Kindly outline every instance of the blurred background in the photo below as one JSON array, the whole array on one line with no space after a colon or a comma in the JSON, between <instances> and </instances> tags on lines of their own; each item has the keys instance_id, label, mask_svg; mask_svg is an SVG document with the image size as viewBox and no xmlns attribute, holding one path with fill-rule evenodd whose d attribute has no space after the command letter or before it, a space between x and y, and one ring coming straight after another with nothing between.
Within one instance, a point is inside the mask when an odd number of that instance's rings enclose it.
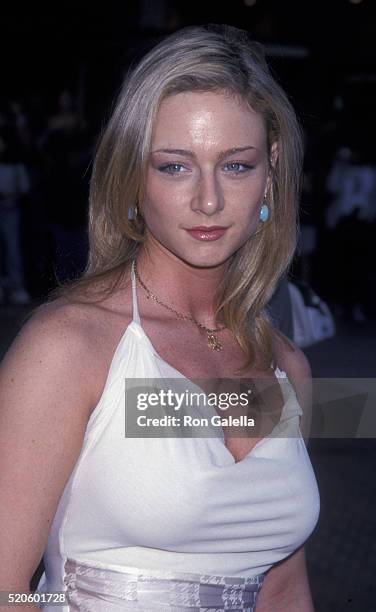
<instances>
[{"instance_id":1,"label":"blurred background","mask_svg":"<svg viewBox=\"0 0 376 612\"><path fill-rule=\"evenodd\" d=\"M104 5L70 0L63 3L2 2L0 47L2 56L0 113L0 356L4 353L31 309L44 300L57 281L72 279L84 269L87 252L86 224L88 187L95 144L127 69L163 36L189 24L224 23L246 29L256 41L263 43L273 74L288 93L305 133L304 183L301 204L301 237L289 280L313 290L327 304L335 323L336 334L304 347L315 377L375 377L376 287L375 250L376 239L376 118L376 0L232 0L228 2L178 2L174 0L107 1ZM308 562L316 609L320 612L349 610L375 612L376 528L374 467L376 445L370 439L311 440L310 453L320 487L322 510L318 527L307 543Z\"/></svg>"}]
</instances>

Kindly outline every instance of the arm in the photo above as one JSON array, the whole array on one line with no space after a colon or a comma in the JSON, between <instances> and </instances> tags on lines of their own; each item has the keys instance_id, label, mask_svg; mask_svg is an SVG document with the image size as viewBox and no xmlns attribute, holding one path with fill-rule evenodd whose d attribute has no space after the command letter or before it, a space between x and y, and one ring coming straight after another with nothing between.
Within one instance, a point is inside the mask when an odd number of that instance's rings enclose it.
<instances>
[{"instance_id":1,"label":"arm","mask_svg":"<svg viewBox=\"0 0 376 612\"><path fill-rule=\"evenodd\" d=\"M74 317L70 306L55 307L42 310L27 323L4 358L0 371L0 487L2 498L0 506L0 591L28 591L31 578L43 554L54 515L64 487L73 469L80 452L93 398L93 383L88 365L88 342L84 322Z\"/></svg>"},{"instance_id":2,"label":"arm","mask_svg":"<svg viewBox=\"0 0 376 612\"><path fill-rule=\"evenodd\" d=\"M267 573L257 600L256 612L314 612L314 608L308 579L304 546L302 546L293 553L273 566ZM301 420L301 429L308 437L311 410L312 394L312 382L310 365L304 353L289 340L285 339L281 333L276 339L275 350L276 359L280 368L285 371L294 389L303 412Z\"/></svg>"},{"instance_id":3,"label":"arm","mask_svg":"<svg viewBox=\"0 0 376 612\"><path fill-rule=\"evenodd\" d=\"M274 565L267 573L263 584L257 599L256 612L314 612L314 607L311 595L306 566L305 551L303 545L287 558Z\"/></svg>"}]
</instances>

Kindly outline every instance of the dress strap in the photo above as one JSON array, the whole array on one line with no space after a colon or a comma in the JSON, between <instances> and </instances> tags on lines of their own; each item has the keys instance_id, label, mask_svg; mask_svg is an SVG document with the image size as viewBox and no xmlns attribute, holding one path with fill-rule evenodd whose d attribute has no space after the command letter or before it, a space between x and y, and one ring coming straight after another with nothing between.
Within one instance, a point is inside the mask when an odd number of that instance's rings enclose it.
<instances>
[{"instance_id":1,"label":"dress strap","mask_svg":"<svg viewBox=\"0 0 376 612\"><path fill-rule=\"evenodd\" d=\"M135 271L135 261L132 262L131 271L132 294L133 314L132 321L137 323L141 326L141 321L140 319L137 298L136 280Z\"/></svg>"}]
</instances>

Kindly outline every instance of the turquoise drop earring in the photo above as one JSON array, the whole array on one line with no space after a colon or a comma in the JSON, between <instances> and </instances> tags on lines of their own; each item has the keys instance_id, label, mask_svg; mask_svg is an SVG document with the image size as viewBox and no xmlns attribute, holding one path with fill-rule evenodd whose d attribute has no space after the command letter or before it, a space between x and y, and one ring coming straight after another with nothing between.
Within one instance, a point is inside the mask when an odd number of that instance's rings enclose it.
<instances>
[{"instance_id":1,"label":"turquoise drop earring","mask_svg":"<svg viewBox=\"0 0 376 612\"><path fill-rule=\"evenodd\" d=\"M260 221L265 222L266 222L269 216L269 209L268 205L265 203L265 199L263 204L260 210Z\"/></svg>"}]
</instances>

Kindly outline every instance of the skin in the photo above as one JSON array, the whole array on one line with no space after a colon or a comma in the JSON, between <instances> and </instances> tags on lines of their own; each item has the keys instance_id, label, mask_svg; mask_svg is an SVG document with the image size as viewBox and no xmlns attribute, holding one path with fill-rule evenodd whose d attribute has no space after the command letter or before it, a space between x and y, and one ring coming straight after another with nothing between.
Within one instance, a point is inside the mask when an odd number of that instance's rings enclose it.
<instances>
[{"instance_id":1,"label":"skin","mask_svg":"<svg viewBox=\"0 0 376 612\"><path fill-rule=\"evenodd\" d=\"M147 227L147 242L138 259L138 267L144 281L159 291L158 295L163 302L164 297L181 312L188 313L208 327L215 327L211 305L212 297L230 259L259 226L259 214L263 198L270 185L270 166L265 125L262 117L236 98L213 92L197 93L190 92L175 95L163 101L160 108L153 137L148 171L146 196L141 208ZM215 225L229 227L224 236L215 242L199 242L186 232L186 228ZM246 148L236 153L220 154L234 148ZM181 150L181 154L164 152L165 150ZM163 283L159 280L163 268Z\"/></svg>"},{"instance_id":2,"label":"skin","mask_svg":"<svg viewBox=\"0 0 376 612\"><path fill-rule=\"evenodd\" d=\"M0 590L26 591L45 548L50 527L63 490L79 456L88 419L101 397L114 351L132 315L132 301L129 288L123 288L100 304L68 303L58 300L41 308L24 327L5 357L0 372L0 488L3 494L0 509L0 541L1 545ZM157 120L152 145L153 152L162 148L191 150L194 156L152 152L148 169L146 197L141 207L147 226L147 239L138 261L138 269L144 281L165 301L181 312L188 313L208 327L215 326L211 304L215 288L232 256L259 226L259 210L270 180L270 157L275 161L276 145L268 152L263 119L237 100L218 93L186 93L163 101ZM175 354L171 348L170 360L176 367L179 354L188 377L223 375L233 364L240 365L239 349L226 329L221 338L226 350L220 356L206 347L201 334L194 326L185 326L138 290L139 304L145 330L160 354L174 346L177 332L180 344ZM304 551L302 547L268 572L257 604L257 612L313 612L307 576ZM302 408L310 404L309 392L299 382L309 376L309 364L300 350L289 351L281 340L277 345L277 364L286 372L296 391ZM221 239L210 243L196 242L183 228L196 226L223 225L230 228ZM240 460L248 451L243 440L234 442L231 451ZM221 158L220 151L246 146L253 148ZM177 164L172 172L160 171L167 164ZM196 343L202 350L189 353L189 347ZM38 608L26 605L25 611ZM254 166L243 172L246 165Z\"/></svg>"}]
</instances>

